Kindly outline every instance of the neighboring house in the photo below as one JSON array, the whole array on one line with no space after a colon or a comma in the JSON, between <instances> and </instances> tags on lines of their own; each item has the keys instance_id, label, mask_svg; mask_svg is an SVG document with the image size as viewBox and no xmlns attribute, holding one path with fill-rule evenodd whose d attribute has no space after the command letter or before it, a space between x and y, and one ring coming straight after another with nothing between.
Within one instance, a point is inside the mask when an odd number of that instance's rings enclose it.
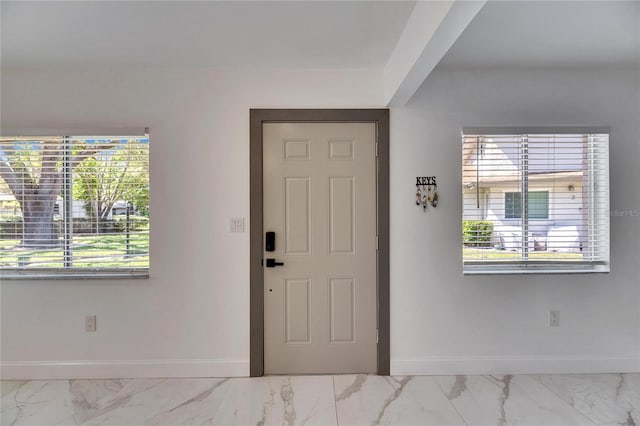
<instances>
[{"instance_id":1,"label":"neighboring house","mask_svg":"<svg viewBox=\"0 0 640 426\"><path fill-rule=\"evenodd\" d=\"M562 153L556 155L553 151L558 149L554 141L538 143L534 152L529 155L528 199L529 211L529 248L535 250L568 251L580 251L586 236L586 219L582 213L587 197L583 197L587 176L582 170L583 135L575 135L569 142L563 141ZM513 144L488 138L479 142L473 138L464 141L463 176L463 220L486 220L494 223L492 245L510 249L519 249L522 233L522 196L519 169L519 153ZM547 161L536 162L536 156L547 158L558 158L552 164Z\"/></svg>"},{"instance_id":2,"label":"neighboring house","mask_svg":"<svg viewBox=\"0 0 640 426\"><path fill-rule=\"evenodd\" d=\"M72 200L72 217L80 219L88 219L89 217L87 214L86 205L86 201L80 200ZM60 217L64 216L65 205L62 197L57 197L56 204L54 208L55 215L59 215Z\"/></svg>"},{"instance_id":3,"label":"neighboring house","mask_svg":"<svg viewBox=\"0 0 640 426\"><path fill-rule=\"evenodd\" d=\"M123 200L120 200L115 202L110 213L109 218L110 218L115 215L126 215L127 211L128 202ZM136 210L134 206L131 206L130 214L135 214L137 210Z\"/></svg>"},{"instance_id":4,"label":"neighboring house","mask_svg":"<svg viewBox=\"0 0 640 426\"><path fill-rule=\"evenodd\" d=\"M21 211L17 201L13 194L7 193L0 193L0 214L11 215L21 215ZM87 202L83 200L72 200L72 217L79 219L89 219L86 207ZM113 215L126 215L127 201L120 200L115 202L110 213L107 217L107 219L112 219ZM54 207L54 215L62 217L64 213L64 200L59 196Z\"/></svg>"},{"instance_id":5,"label":"neighboring house","mask_svg":"<svg viewBox=\"0 0 640 426\"><path fill-rule=\"evenodd\" d=\"M84 219L89 219L86 206L88 201L80 200L73 200L73 204L72 210L73 218ZM112 219L114 215L126 215L127 201L119 200L115 202L106 218L107 220ZM56 202L55 213L61 215L64 211L64 206L63 199L59 197ZM135 213L134 209L131 213Z\"/></svg>"}]
</instances>

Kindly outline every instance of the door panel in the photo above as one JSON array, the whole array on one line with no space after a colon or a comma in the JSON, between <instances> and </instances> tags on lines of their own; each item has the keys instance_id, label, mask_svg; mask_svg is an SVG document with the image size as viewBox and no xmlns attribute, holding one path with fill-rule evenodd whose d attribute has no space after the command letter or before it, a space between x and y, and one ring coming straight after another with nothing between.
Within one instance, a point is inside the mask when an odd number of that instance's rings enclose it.
<instances>
[{"instance_id":1,"label":"door panel","mask_svg":"<svg viewBox=\"0 0 640 426\"><path fill-rule=\"evenodd\" d=\"M264 252L264 256L283 262L283 266L264 268L264 362L266 374L376 373L376 191L375 123L264 123L263 128L263 213L264 231L276 232L276 246L274 252Z\"/></svg>"},{"instance_id":2,"label":"door panel","mask_svg":"<svg viewBox=\"0 0 640 426\"><path fill-rule=\"evenodd\" d=\"M353 177L330 177L329 205L330 215L329 231L330 251L331 254L354 254L354 247L355 229L354 225L355 219L354 215L355 209L354 184Z\"/></svg>"},{"instance_id":3,"label":"door panel","mask_svg":"<svg viewBox=\"0 0 640 426\"><path fill-rule=\"evenodd\" d=\"M331 337L330 342L335 343L342 342L355 343L355 291L353 278L329 278L330 288L330 323Z\"/></svg>"},{"instance_id":4,"label":"door panel","mask_svg":"<svg viewBox=\"0 0 640 426\"><path fill-rule=\"evenodd\" d=\"M285 227L285 254L310 254L311 222L310 177L285 177L285 209L284 213Z\"/></svg>"},{"instance_id":5,"label":"door panel","mask_svg":"<svg viewBox=\"0 0 640 426\"><path fill-rule=\"evenodd\" d=\"M287 279L285 280L286 340L286 344L297 343L310 343L310 308L311 302L310 279Z\"/></svg>"}]
</instances>

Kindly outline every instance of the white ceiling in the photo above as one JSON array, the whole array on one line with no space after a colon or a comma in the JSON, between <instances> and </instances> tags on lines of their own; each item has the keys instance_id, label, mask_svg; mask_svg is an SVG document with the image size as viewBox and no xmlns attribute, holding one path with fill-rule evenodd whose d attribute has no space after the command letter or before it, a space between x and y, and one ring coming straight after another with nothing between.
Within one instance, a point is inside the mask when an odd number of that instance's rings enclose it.
<instances>
[{"instance_id":1,"label":"white ceiling","mask_svg":"<svg viewBox=\"0 0 640 426\"><path fill-rule=\"evenodd\" d=\"M92 67L117 66L216 67L321 68L348 68L385 67L415 5L413 1L132 1L0 1L1 21L1 58L3 67ZM490 1L479 12L441 61L439 67L460 68L497 67L566 66L640 62L640 1Z\"/></svg>"},{"instance_id":2,"label":"white ceiling","mask_svg":"<svg viewBox=\"0 0 640 426\"><path fill-rule=\"evenodd\" d=\"M313 1L224 1L162 1L158 2L142 1L53 1L35 2L2 0L1 5L1 50L3 67L113 66L226 67L346 68L384 67L416 2L396 1L351 2Z\"/></svg>"},{"instance_id":3,"label":"white ceiling","mask_svg":"<svg viewBox=\"0 0 640 426\"><path fill-rule=\"evenodd\" d=\"M444 68L564 66L634 63L640 62L640 1L619 1L489 1L476 16L440 62L439 67Z\"/></svg>"}]
</instances>

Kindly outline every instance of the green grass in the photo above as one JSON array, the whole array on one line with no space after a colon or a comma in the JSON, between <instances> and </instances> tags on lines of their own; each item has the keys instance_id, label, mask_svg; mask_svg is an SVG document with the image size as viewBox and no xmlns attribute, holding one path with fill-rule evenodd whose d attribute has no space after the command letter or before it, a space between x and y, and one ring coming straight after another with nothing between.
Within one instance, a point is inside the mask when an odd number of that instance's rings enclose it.
<instances>
[{"instance_id":1,"label":"green grass","mask_svg":"<svg viewBox=\"0 0 640 426\"><path fill-rule=\"evenodd\" d=\"M477 260L494 259L492 260L512 259L517 260L521 258L521 253L514 251L502 250L498 250L490 248L486 249L481 249L465 247L463 249L463 259L472 261ZM542 251L531 251L528 256L530 260L563 260L570 261L583 260L583 255L580 253L562 253Z\"/></svg>"},{"instance_id":2,"label":"green grass","mask_svg":"<svg viewBox=\"0 0 640 426\"><path fill-rule=\"evenodd\" d=\"M136 267L143 268L149 266L149 236L148 231L130 233L130 256L127 257L126 246L126 236L122 234L108 234L84 236L74 236L72 245L73 267L78 268L112 268L125 267L129 268ZM64 267L64 255L62 246L54 249L26 249L19 247L20 240L0 240L0 267L60 268Z\"/></svg>"},{"instance_id":3,"label":"green grass","mask_svg":"<svg viewBox=\"0 0 640 426\"><path fill-rule=\"evenodd\" d=\"M148 231L131 233L130 240L131 257L126 257L125 234L106 234L74 237L72 246L73 260L73 266L79 268L88 268L149 267L149 246ZM39 250L18 248L20 240L0 240L0 267L17 267L21 262L23 267L54 268L63 268L63 252L62 247L51 250ZM485 259L501 260L506 259L520 259L520 254L514 251L500 250L489 248L483 249L463 247L463 258L470 261ZM582 260L583 256L579 253L560 253L541 251L537 251L529 253L529 260L565 260L569 261Z\"/></svg>"}]
</instances>

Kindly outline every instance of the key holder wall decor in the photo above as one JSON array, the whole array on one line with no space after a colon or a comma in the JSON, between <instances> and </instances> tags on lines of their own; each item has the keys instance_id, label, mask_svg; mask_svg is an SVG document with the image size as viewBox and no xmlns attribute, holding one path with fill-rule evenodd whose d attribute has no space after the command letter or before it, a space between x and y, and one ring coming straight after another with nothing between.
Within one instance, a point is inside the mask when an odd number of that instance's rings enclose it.
<instances>
[{"instance_id":1,"label":"key holder wall decor","mask_svg":"<svg viewBox=\"0 0 640 426\"><path fill-rule=\"evenodd\" d=\"M436 178L435 176L424 176L422 177L416 177L416 205L422 206L425 212L430 204L433 208L437 207L438 201L438 196Z\"/></svg>"}]
</instances>

